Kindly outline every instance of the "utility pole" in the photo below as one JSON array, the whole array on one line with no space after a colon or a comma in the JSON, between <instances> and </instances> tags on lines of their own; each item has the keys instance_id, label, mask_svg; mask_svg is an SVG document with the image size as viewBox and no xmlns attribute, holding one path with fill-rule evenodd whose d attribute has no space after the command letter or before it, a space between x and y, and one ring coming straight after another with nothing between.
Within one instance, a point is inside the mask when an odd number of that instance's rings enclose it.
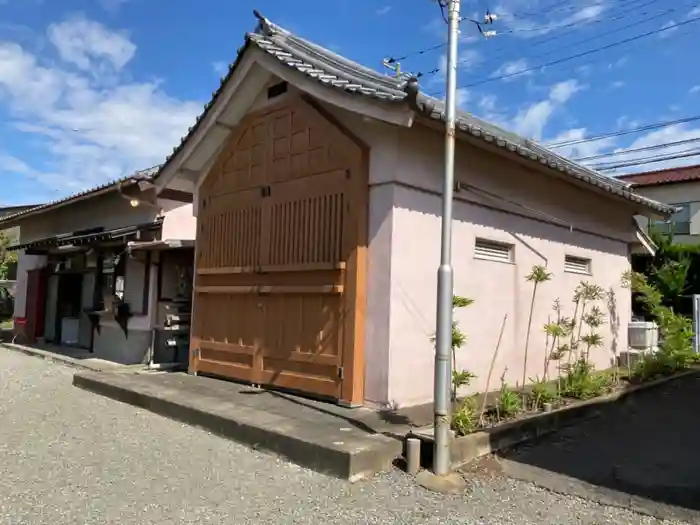
<instances>
[{"instance_id":1,"label":"utility pole","mask_svg":"<svg viewBox=\"0 0 700 525\"><path fill-rule=\"evenodd\" d=\"M448 44L446 82L446 99L445 103L446 119L441 236L441 256L438 276L435 365L434 370L434 475L445 476L450 472L451 462L450 456L451 434L451 394L452 372L451 367L453 299L452 235L454 172L455 128L457 65L457 58L460 16L460 0L437 0L442 3L446 1L448 12Z\"/></svg>"}]
</instances>

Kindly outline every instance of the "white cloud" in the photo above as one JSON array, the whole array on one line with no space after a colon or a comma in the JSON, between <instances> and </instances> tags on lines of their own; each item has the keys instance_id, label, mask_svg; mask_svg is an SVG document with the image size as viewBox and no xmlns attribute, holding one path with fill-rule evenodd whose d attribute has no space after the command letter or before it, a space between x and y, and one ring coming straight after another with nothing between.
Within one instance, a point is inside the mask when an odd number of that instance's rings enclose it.
<instances>
[{"instance_id":1,"label":"white cloud","mask_svg":"<svg viewBox=\"0 0 700 525\"><path fill-rule=\"evenodd\" d=\"M516 59L518 60L509 61L504 63L496 69L492 76L494 77L509 76L513 79L516 79L530 74L533 72L520 73L528 68L528 63L526 59ZM509 78L505 80L511 80Z\"/></svg>"},{"instance_id":2,"label":"white cloud","mask_svg":"<svg viewBox=\"0 0 700 525\"><path fill-rule=\"evenodd\" d=\"M623 67L629 60L629 56L626 55L621 57L617 60L615 62L609 63L607 67L609 70Z\"/></svg>"},{"instance_id":3,"label":"white cloud","mask_svg":"<svg viewBox=\"0 0 700 525\"><path fill-rule=\"evenodd\" d=\"M455 94L456 94L455 103L458 108L463 109L470 100L471 96L470 92L465 88L457 88Z\"/></svg>"},{"instance_id":4,"label":"white cloud","mask_svg":"<svg viewBox=\"0 0 700 525\"><path fill-rule=\"evenodd\" d=\"M560 154L572 159L587 157L596 155L607 152L614 144L614 138L608 138L600 140L558 147L553 150ZM585 139L588 135L586 128L576 128L563 131L545 142L553 144L564 142L573 142Z\"/></svg>"},{"instance_id":5,"label":"white cloud","mask_svg":"<svg viewBox=\"0 0 700 525\"><path fill-rule=\"evenodd\" d=\"M516 133L539 140L541 139L544 129L553 113L560 107L568 101L572 96L583 88L576 80L572 79L558 83L551 87L548 98L520 110L513 121L513 127Z\"/></svg>"},{"instance_id":6,"label":"white cloud","mask_svg":"<svg viewBox=\"0 0 700 525\"><path fill-rule=\"evenodd\" d=\"M678 29L674 20L670 20L661 26L662 31L658 34L659 38L664 39L669 37L675 33Z\"/></svg>"},{"instance_id":7,"label":"white cloud","mask_svg":"<svg viewBox=\"0 0 700 525\"><path fill-rule=\"evenodd\" d=\"M458 59L458 68L462 70L472 70L483 62L483 56L480 52L475 49L471 48L467 48L460 51Z\"/></svg>"},{"instance_id":8,"label":"white cloud","mask_svg":"<svg viewBox=\"0 0 700 525\"><path fill-rule=\"evenodd\" d=\"M682 157L674 159L662 160L667 156L683 155L697 151L698 142L687 142L670 146L660 147L666 144L700 138L700 128L693 128L684 123L652 131L613 151L619 153L613 157L591 161L595 163L611 163L639 161L641 159L649 160L656 157L660 161L634 166L621 167L615 170L616 174L662 169L678 166L698 164L698 157ZM624 153L625 150L644 148L653 147L656 149L628 153Z\"/></svg>"},{"instance_id":9,"label":"white cloud","mask_svg":"<svg viewBox=\"0 0 700 525\"><path fill-rule=\"evenodd\" d=\"M572 96L583 88L575 78L555 84L551 89L550 94L550 99L558 104L562 104L568 101Z\"/></svg>"},{"instance_id":10,"label":"white cloud","mask_svg":"<svg viewBox=\"0 0 700 525\"><path fill-rule=\"evenodd\" d=\"M633 119L625 115L622 115L616 121L616 125L619 130L629 129L640 127L641 123L638 119Z\"/></svg>"},{"instance_id":11,"label":"white cloud","mask_svg":"<svg viewBox=\"0 0 700 525\"><path fill-rule=\"evenodd\" d=\"M161 162L178 142L201 109L201 103L179 100L166 94L160 82L134 82L124 69L136 52L136 46L121 33L111 31L99 23L83 18L73 18L49 27L48 34L61 60L57 62L32 53L16 43L0 41L0 100L11 117L5 124L27 135L28 140L42 148L41 155L18 159L26 167L19 171L16 162L12 171L36 178L44 188L58 188L65 194L99 184L133 170L145 168ZM5 151L3 164L6 170L13 151ZM109 71L109 76L95 75L95 71Z\"/></svg>"},{"instance_id":12,"label":"white cloud","mask_svg":"<svg viewBox=\"0 0 700 525\"><path fill-rule=\"evenodd\" d=\"M692 18L700 16L700 5L697 5L688 13L687 18Z\"/></svg>"},{"instance_id":13,"label":"white cloud","mask_svg":"<svg viewBox=\"0 0 700 525\"><path fill-rule=\"evenodd\" d=\"M228 72L229 66L226 62L222 61L216 61L212 63L212 67L215 73L220 76L223 76Z\"/></svg>"},{"instance_id":14,"label":"white cloud","mask_svg":"<svg viewBox=\"0 0 700 525\"><path fill-rule=\"evenodd\" d=\"M497 107L497 97L492 94L482 95L478 103L481 111L489 113L496 111Z\"/></svg>"},{"instance_id":15,"label":"white cloud","mask_svg":"<svg viewBox=\"0 0 700 525\"><path fill-rule=\"evenodd\" d=\"M24 175L28 175L32 173L32 169L25 163L21 160L11 155L5 154L0 153L0 169L7 172Z\"/></svg>"},{"instance_id":16,"label":"white cloud","mask_svg":"<svg viewBox=\"0 0 700 525\"><path fill-rule=\"evenodd\" d=\"M615 81L610 84L610 88L614 90L617 89L619 89L625 86L627 84L623 81Z\"/></svg>"},{"instance_id":17,"label":"white cloud","mask_svg":"<svg viewBox=\"0 0 700 525\"><path fill-rule=\"evenodd\" d=\"M49 40L56 48L62 60L73 64L79 68L86 71L94 67L98 61L103 65L106 60L115 70L120 70L133 58L136 48L125 33L113 32L109 30L101 24L81 16L77 16L60 23L49 26L48 33Z\"/></svg>"},{"instance_id":18,"label":"white cloud","mask_svg":"<svg viewBox=\"0 0 700 525\"><path fill-rule=\"evenodd\" d=\"M694 94L700 92L700 85L695 85L689 89L689 92L690 94Z\"/></svg>"},{"instance_id":19,"label":"white cloud","mask_svg":"<svg viewBox=\"0 0 700 525\"><path fill-rule=\"evenodd\" d=\"M480 52L474 49L467 48L461 51L459 54L457 67L458 71L469 71L474 69L483 61L483 57ZM437 73L431 77L428 82L431 85L444 84L446 76L447 66L447 57L445 52L438 57Z\"/></svg>"},{"instance_id":20,"label":"white cloud","mask_svg":"<svg viewBox=\"0 0 700 525\"><path fill-rule=\"evenodd\" d=\"M612 3L606 0L594 0L590 2L575 2L567 6L545 10L538 9L537 3L530 0L509 0L495 7L493 11L501 16L501 22L510 30L514 31L513 35L522 38L531 38L562 30L569 31L579 29L599 20ZM528 13L537 12L540 16L517 16L523 12Z\"/></svg>"},{"instance_id":21,"label":"white cloud","mask_svg":"<svg viewBox=\"0 0 700 525\"><path fill-rule=\"evenodd\" d=\"M388 5L380 8L375 11L376 16L381 16L385 15L391 11L392 10L392 6Z\"/></svg>"}]
</instances>

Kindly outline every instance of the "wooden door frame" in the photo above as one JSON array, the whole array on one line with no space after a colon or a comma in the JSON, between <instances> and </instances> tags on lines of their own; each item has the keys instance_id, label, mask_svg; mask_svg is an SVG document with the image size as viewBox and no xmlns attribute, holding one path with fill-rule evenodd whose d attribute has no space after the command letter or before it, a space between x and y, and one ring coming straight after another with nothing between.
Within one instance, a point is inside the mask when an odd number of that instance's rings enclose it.
<instances>
[{"instance_id":1,"label":"wooden door frame","mask_svg":"<svg viewBox=\"0 0 700 525\"><path fill-rule=\"evenodd\" d=\"M369 198L369 157L370 149L368 145L314 99L308 95L301 95L301 101L353 143L360 150L360 159L356 166L351 167L354 183L351 190L355 192L355 246L346 263L346 274L344 294L344 311L348 317L344 321L342 360L341 396L338 402L348 406L360 406L364 403L366 302L367 290L367 266Z\"/></svg>"}]
</instances>

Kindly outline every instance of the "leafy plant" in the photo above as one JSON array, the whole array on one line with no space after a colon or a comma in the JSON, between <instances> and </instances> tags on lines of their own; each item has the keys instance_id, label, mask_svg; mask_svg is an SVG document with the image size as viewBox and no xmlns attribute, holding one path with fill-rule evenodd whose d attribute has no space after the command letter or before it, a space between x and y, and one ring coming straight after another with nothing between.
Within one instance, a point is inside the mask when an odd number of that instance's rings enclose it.
<instances>
[{"instance_id":1,"label":"leafy plant","mask_svg":"<svg viewBox=\"0 0 700 525\"><path fill-rule=\"evenodd\" d=\"M460 330L458 322L453 320L452 325L452 336L451 340L452 358L452 388L451 395L453 403L457 401L457 393L459 388L468 385L476 376L470 372L465 370L458 371L457 367L456 350L466 344L467 340L467 336ZM474 303L473 299L455 295L453 298L453 308L461 308L469 306ZM435 342L436 339L434 334L430 341Z\"/></svg>"},{"instance_id":2,"label":"leafy plant","mask_svg":"<svg viewBox=\"0 0 700 525\"><path fill-rule=\"evenodd\" d=\"M11 244L12 240L8 236L6 231L0 231L0 279L5 280L9 278L10 268L12 265L17 263L17 252L7 250L7 247Z\"/></svg>"},{"instance_id":3,"label":"leafy plant","mask_svg":"<svg viewBox=\"0 0 700 525\"><path fill-rule=\"evenodd\" d=\"M532 268L530 273L526 276L526 280L533 283L533 287L530 308L524 352L522 378L522 385L525 385L527 374L527 368L531 330L537 290L539 285L550 280L552 276L551 272L548 272L545 266L535 265Z\"/></svg>"},{"instance_id":4,"label":"leafy plant","mask_svg":"<svg viewBox=\"0 0 700 525\"><path fill-rule=\"evenodd\" d=\"M466 370L458 371L453 369L452 376L452 381L453 389L456 391L458 388L469 385L476 376L472 373ZM456 393L455 391L454 397L456 397Z\"/></svg>"},{"instance_id":5,"label":"leafy plant","mask_svg":"<svg viewBox=\"0 0 700 525\"><path fill-rule=\"evenodd\" d=\"M660 347L658 351L651 355L644 356L635 367L634 374L638 379L645 380L660 374L667 375L686 368L697 361L697 357L693 350L692 341L694 336L692 320L675 312L674 307L664 304L664 294L641 273L631 273L629 277L632 289L637 293L637 300L643 304L645 308L658 324L660 336Z\"/></svg>"},{"instance_id":6,"label":"leafy plant","mask_svg":"<svg viewBox=\"0 0 700 525\"><path fill-rule=\"evenodd\" d=\"M545 380L546 379L535 378L535 380L530 379L532 386L530 394L530 398L534 409L542 409L545 404L554 403L558 398L556 387L551 383Z\"/></svg>"},{"instance_id":7,"label":"leafy plant","mask_svg":"<svg viewBox=\"0 0 700 525\"><path fill-rule=\"evenodd\" d=\"M513 417L519 413L522 409L521 396L507 385L504 380L505 372L504 372L500 391L497 400L496 407L499 418L506 419Z\"/></svg>"},{"instance_id":8,"label":"leafy plant","mask_svg":"<svg viewBox=\"0 0 700 525\"><path fill-rule=\"evenodd\" d=\"M605 373L595 373L593 365L587 362L583 357L570 364L563 365L564 374L560 380L561 384L560 388L563 396L571 398L583 400L597 397L605 393L609 388L611 384L611 377Z\"/></svg>"},{"instance_id":9,"label":"leafy plant","mask_svg":"<svg viewBox=\"0 0 700 525\"><path fill-rule=\"evenodd\" d=\"M572 359L578 359L580 356L580 351L581 333L584 325L588 324L586 320L593 320L599 327L602 323L603 316L598 308L597 315L591 316L590 312L586 313L586 309L592 301L602 300L605 295L604 289L598 285L589 283L586 281L582 281L577 287L574 294L573 300L576 305L571 327L570 342L569 365ZM588 361L588 356L585 360Z\"/></svg>"},{"instance_id":10,"label":"leafy plant","mask_svg":"<svg viewBox=\"0 0 700 525\"><path fill-rule=\"evenodd\" d=\"M464 399L456 408L453 413L452 420L452 428L462 435L468 434L476 429L478 425L479 419L476 406L476 402L473 396L471 396Z\"/></svg>"}]
</instances>

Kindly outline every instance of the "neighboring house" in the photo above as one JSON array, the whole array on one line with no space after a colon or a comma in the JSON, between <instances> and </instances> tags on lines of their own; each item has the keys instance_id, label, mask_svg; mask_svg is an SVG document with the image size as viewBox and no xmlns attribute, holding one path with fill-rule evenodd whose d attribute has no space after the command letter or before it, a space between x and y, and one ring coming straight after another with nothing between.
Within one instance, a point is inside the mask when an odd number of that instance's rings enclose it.
<instances>
[{"instance_id":1,"label":"neighboring house","mask_svg":"<svg viewBox=\"0 0 700 525\"><path fill-rule=\"evenodd\" d=\"M441 181L444 144L444 111L440 101L422 94L415 82L381 75L288 32L258 15L257 32L248 34L235 62L201 117L154 178L158 190L192 191L197 219L196 268L190 371L300 391L351 405L408 406L432 401L436 280L440 249ZM458 114L453 247L454 293L474 299L474 305L457 311L456 319L470 340L458 353L456 365L478 375L471 390L484 390L491 360L500 337L499 352L491 388L497 388L502 373L511 386L520 381L533 286L525 280L533 265L546 265L554 278L540 286L532 314L532 336L527 377L541 376L545 349L543 325L553 318L552 303L560 298L566 315L572 315L574 289L584 279L617 293L612 323L603 326L604 346L591 354L597 367L608 367L616 350L626 349L631 297L620 281L629 264L629 246L639 240L634 215L664 219L672 209L633 192L626 185L573 163L536 144L465 113Z\"/></svg>"},{"instance_id":2,"label":"neighboring house","mask_svg":"<svg viewBox=\"0 0 700 525\"><path fill-rule=\"evenodd\" d=\"M666 169L620 176L617 179L628 184L639 194L677 208L677 212L668 220L659 219L650 221L645 217L639 217L638 221L643 229L664 233L674 232L674 242L687 243L700 243L700 166L691 166Z\"/></svg>"},{"instance_id":3,"label":"neighboring house","mask_svg":"<svg viewBox=\"0 0 700 525\"><path fill-rule=\"evenodd\" d=\"M18 325L23 341L31 344L39 340L89 350L99 358L129 364L152 360L159 349L153 343L166 345L163 337L158 337L155 329L162 325L163 309L167 309L167 299L174 299L179 265L192 266L195 225L190 204L165 199L167 192L157 202L148 192L153 170L146 170L84 192L0 218L0 228L19 228L19 238L9 249L18 251L18 272L15 296L15 318L25 320ZM189 241L189 250L180 253Z\"/></svg>"}]
</instances>

